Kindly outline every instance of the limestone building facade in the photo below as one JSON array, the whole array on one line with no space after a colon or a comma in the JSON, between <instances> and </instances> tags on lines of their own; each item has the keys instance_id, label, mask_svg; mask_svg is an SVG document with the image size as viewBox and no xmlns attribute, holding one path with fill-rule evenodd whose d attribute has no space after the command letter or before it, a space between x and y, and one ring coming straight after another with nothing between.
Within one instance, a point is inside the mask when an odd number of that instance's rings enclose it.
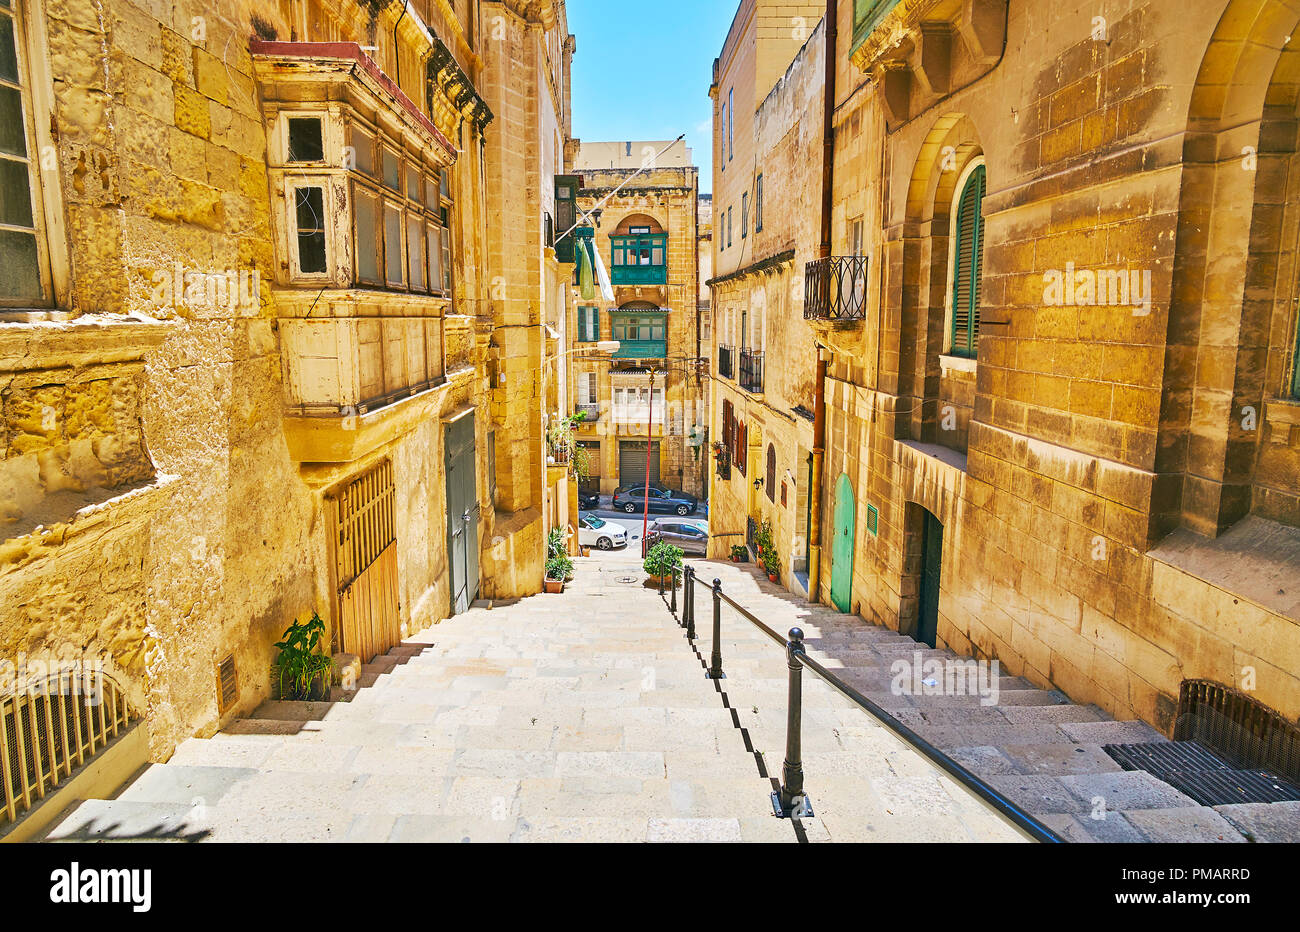
<instances>
[{"instance_id":1,"label":"limestone building facade","mask_svg":"<svg viewBox=\"0 0 1300 932\"><path fill-rule=\"evenodd\" d=\"M582 179L578 199L578 217L591 216L582 231L599 250L611 280L614 302L577 300L572 323L572 385L574 410L586 413L578 432L591 464L585 486L607 494L620 487L654 482L705 497L705 433L708 425L705 377L699 366L698 172L684 143L667 141L581 142L572 169ZM600 340L618 340L621 346L611 359L588 351Z\"/></svg>"},{"instance_id":2,"label":"limestone building facade","mask_svg":"<svg viewBox=\"0 0 1300 932\"><path fill-rule=\"evenodd\" d=\"M119 686L158 760L188 735L209 733L268 698L274 645L290 622L322 614L335 650L367 659L403 636L466 608L476 597L522 595L540 590L546 529L568 513L568 480L544 470L540 399L566 391L564 370L543 360L563 339L571 274L548 247L548 178L563 169L569 126L569 63L575 47L561 2L315 2L160 4L127 0L2 0L0 155L7 176L0 236L0 385L4 422L0 485L6 523L0 561L0 653L7 679L55 656L96 663Z\"/></svg>"},{"instance_id":3,"label":"limestone building facade","mask_svg":"<svg viewBox=\"0 0 1300 932\"><path fill-rule=\"evenodd\" d=\"M1172 733L1197 683L1257 703L1293 722L1300 714L1300 407L1295 290L1297 102L1287 43L1300 15L1276 0L1216 0L1178 5L1137 2L1111 14L1060 5L883 0L835 7L831 255L822 259L815 216L781 218L794 242L794 289L777 325L804 347L802 399L825 402L820 541L815 598L931 643L1000 662L1004 670ZM814 162L790 196L814 216L821 197L821 128L827 35L823 21L787 66L783 86L736 113L736 164L752 144L756 173L776 175L757 139L776 112ZM715 133L731 134L725 73L715 71ZM714 285L715 331L725 330L728 280ZM725 379L715 383L714 430L721 425ZM718 217L740 193L728 193L717 172ZM740 265L718 246L718 277Z\"/></svg>"}]
</instances>

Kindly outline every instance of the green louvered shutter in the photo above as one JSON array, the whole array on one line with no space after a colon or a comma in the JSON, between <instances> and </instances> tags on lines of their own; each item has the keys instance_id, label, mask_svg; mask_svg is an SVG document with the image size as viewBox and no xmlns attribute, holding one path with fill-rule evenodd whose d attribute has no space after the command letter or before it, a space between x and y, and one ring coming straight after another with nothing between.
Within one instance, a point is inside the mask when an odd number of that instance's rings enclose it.
<instances>
[{"instance_id":1,"label":"green louvered shutter","mask_svg":"<svg viewBox=\"0 0 1300 932\"><path fill-rule=\"evenodd\" d=\"M970 175L959 196L958 211L955 230L956 246L953 281L952 350L954 355L974 357L978 346L980 278L982 270L982 258L984 235L981 205L985 190L985 168L981 164Z\"/></svg>"}]
</instances>

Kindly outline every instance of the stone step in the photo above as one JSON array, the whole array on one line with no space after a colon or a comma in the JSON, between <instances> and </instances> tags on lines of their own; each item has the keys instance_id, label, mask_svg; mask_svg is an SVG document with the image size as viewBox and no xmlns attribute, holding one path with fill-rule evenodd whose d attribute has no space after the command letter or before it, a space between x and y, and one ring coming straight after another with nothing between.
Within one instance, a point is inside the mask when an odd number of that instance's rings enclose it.
<instances>
[{"instance_id":1,"label":"stone step","mask_svg":"<svg viewBox=\"0 0 1300 932\"><path fill-rule=\"evenodd\" d=\"M188 804L108 800L87 800L81 804L46 834L44 840L54 842L139 841L157 842L189 842L201 840L209 833L200 812Z\"/></svg>"}]
</instances>

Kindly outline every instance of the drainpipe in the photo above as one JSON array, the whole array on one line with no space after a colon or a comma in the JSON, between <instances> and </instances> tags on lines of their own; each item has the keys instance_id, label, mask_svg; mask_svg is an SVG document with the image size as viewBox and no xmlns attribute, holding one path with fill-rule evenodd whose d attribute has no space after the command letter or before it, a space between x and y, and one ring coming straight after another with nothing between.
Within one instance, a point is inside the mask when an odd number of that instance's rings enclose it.
<instances>
[{"instance_id":1,"label":"drainpipe","mask_svg":"<svg viewBox=\"0 0 1300 932\"><path fill-rule=\"evenodd\" d=\"M825 259L831 256L834 165L834 129L837 35L837 0L827 0L825 18L825 67L823 155L821 216L821 241L817 257ZM817 347L817 356L814 395L813 456L810 496L812 504L809 533L809 599L819 601L822 530L821 518L823 486L822 476L825 444L825 384L827 365L820 343Z\"/></svg>"}]
</instances>

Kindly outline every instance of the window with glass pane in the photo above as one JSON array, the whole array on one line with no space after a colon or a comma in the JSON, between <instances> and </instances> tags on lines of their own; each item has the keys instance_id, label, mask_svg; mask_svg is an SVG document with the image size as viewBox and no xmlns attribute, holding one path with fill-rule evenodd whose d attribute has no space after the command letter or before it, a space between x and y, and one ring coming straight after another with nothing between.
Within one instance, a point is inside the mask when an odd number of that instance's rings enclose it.
<instances>
[{"instance_id":1,"label":"window with glass pane","mask_svg":"<svg viewBox=\"0 0 1300 932\"><path fill-rule=\"evenodd\" d=\"M401 286L405 283L404 274L405 259L403 251L403 222L402 211L387 202L384 206L384 226L385 272L387 284L391 286Z\"/></svg>"},{"instance_id":2,"label":"window with glass pane","mask_svg":"<svg viewBox=\"0 0 1300 932\"><path fill-rule=\"evenodd\" d=\"M323 206L323 187L299 187L295 192L295 205L299 270L303 274L319 274L327 271L325 222Z\"/></svg>"},{"instance_id":3,"label":"window with glass pane","mask_svg":"<svg viewBox=\"0 0 1300 932\"><path fill-rule=\"evenodd\" d=\"M440 172L440 193L443 198L447 199L451 199L450 180L450 170L445 168Z\"/></svg>"},{"instance_id":4,"label":"window with glass pane","mask_svg":"<svg viewBox=\"0 0 1300 932\"><path fill-rule=\"evenodd\" d=\"M408 164L406 169L407 187L407 194L408 198L418 203L421 201L421 175L418 165Z\"/></svg>"},{"instance_id":5,"label":"window with glass pane","mask_svg":"<svg viewBox=\"0 0 1300 932\"><path fill-rule=\"evenodd\" d=\"M401 161L399 155L396 151L385 146L383 150L383 180L388 187L396 191L401 191Z\"/></svg>"},{"instance_id":6,"label":"window with glass pane","mask_svg":"<svg viewBox=\"0 0 1300 932\"><path fill-rule=\"evenodd\" d=\"M351 151L353 167L358 171L371 177L375 176L374 148L375 142L374 136L362 127L352 123L349 127L349 144Z\"/></svg>"},{"instance_id":7,"label":"window with glass pane","mask_svg":"<svg viewBox=\"0 0 1300 932\"><path fill-rule=\"evenodd\" d=\"M427 291L424 271L425 251L422 241L422 232L424 228L424 224L418 216L408 216L407 223L408 258L408 277L412 291Z\"/></svg>"},{"instance_id":8,"label":"window with glass pane","mask_svg":"<svg viewBox=\"0 0 1300 932\"><path fill-rule=\"evenodd\" d=\"M428 261L429 279L429 286L431 291L439 292L443 290L442 250L441 233L441 228L437 225L426 223L426 238L425 243Z\"/></svg>"},{"instance_id":9,"label":"window with glass pane","mask_svg":"<svg viewBox=\"0 0 1300 932\"><path fill-rule=\"evenodd\" d=\"M426 173L424 184L424 204L430 210L437 212L440 208L441 170L432 167Z\"/></svg>"},{"instance_id":10,"label":"window with glass pane","mask_svg":"<svg viewBox=\"0 0 1300 932\"><path fill-rule=\"evenodd\" d=\"M449 231L445 225L441 230L442 248L443 284L443 289L447 294L451 294L452 286L451 243Z\"/></svg>"},{"instance_id":11,"label":"window with glass pane","mask_svg":"<svg viewBox=\"0 0 1300 932\"><path fill-rule=\"evenodd\" d=\"M40 245L38 236L33 175L35 167L28 143L28 91L26 76L20 73L20 24L15 19L15 12L8 0L0 0L0 302L7 304L45 303L47 298L42 282Z\"/></svg>"},{"instance_id":12,"label":"window with glass pane","mask_svg":"<svg viewBox=\"0 0 1300 932\"><path fill-rule=\"evenodd\" d=\"M321 117L291 117L287 119L288 129L288 162L318 162L324 159L322 124Z\"/></svg>"},{"instance_id":13,"label":"window with glass pane","mask_svg":"<svg viewBox=\"0 0 1300 932\"><path fill-rule=\"evenodd\" d=\"M379 232L379 197L359 186L354 186L355 236L354 245L356 256L356 279L360 282L378 285L382 283L379 270L380 239Z\"/></svg>"}]
</instances>

